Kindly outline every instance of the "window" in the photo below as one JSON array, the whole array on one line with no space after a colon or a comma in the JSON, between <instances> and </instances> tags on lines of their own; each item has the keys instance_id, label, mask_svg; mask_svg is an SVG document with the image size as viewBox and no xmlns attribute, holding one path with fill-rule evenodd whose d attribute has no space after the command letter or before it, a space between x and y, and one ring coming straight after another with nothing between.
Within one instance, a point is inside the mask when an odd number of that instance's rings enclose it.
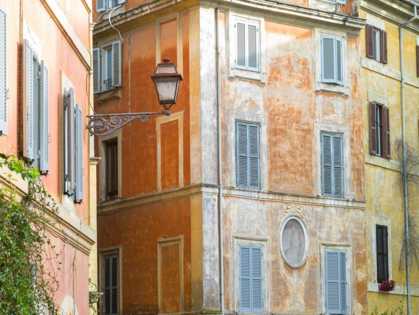
<instances>
[{"instance_id":1,"label":"window","mask_svg":"<svg viewBox=\"0 0 419 315\"><path fill-rule=\"evenodd\" d=\"M377 257L377 282L381 282L389 279L388 256L388 231L387 226L376 225Z\"/></svg>"},{"instance_id":2,"label":"window","mask_svg":"<svg viewBox=\"0 0 419 315\"><path fill-rule=\"evenodd\" d=\"M325 250L325 268L326 286L325 290L326 312L328 314L347 314L347 290L348 292L347 283L347 264L346 251Z\"/></svg>"},{"instance_id":3,"label":"window","mask_svg":"<svg viewBox=\"0 0 419 315\"><path fill-rule=\"evenodd\" d=\"M239 246L239 299L240 311L247 312L263 312L263 256L262 247L256 246Z\"/></svg>"},{"instance_id":4,"label":"window","mask_svg":"<svg viewBox=\"0 0 419 315\"><path fill-rule=\"evenodd\" d=\"M259 22L242 19L237 19L235 23L236 39L236 47L235 66L240 69L256 71L259 71Z\"/></svg>"},{"instance_id":5,"label":"window","mask_svg":"<svg viewBox=\"0 0 419 315\"><path fill-rule=\"evenodd\" d=\"M120 86L121 86L121 42L117 41L105 46L101 48L97 48L93 49L93 66L94 93L96 93L108 91Z\"/></svg>"},{"instance_id":6,"label":"window","mask_svg":"<svg viewBox=\"0 0 419 315\"><path fill-rule=\"evenodd\" d=\"M238 187L256 189L260 189L259 141L259 125L240 122L236 122L236 139L237 143L236 148L236 179Z\"/></svg>"},{"instance_id":7,"label":"window","mask_svg":"<svg viewBox=\"0 0 419 315\"><path fill-rule=\"evenodd\" d=\"M416 48L416 59L417 73L418 78L419 76L419 45L417 45Z\"/></svg>"},{"instance_id":8,"label":"window","mask_svg":"<svg viewBox=\"0 0 419 315\"><path fill-rule=\"evenodd\" d=\"M48 105L49 101L48 92L48 70L45 62L40 60L37 54L29 41L25 40L24 48L25 52L25 64L24 68L25 74L25 149L25 157L31 162L34 167L38 168L41 174L46 175L49 171L49 132Z\"/></svg>"},{"instance_id":9,"label":"window","mask_svg":"<svg viewBox=\"0 0 419 315\"><path fill-rule=\"evenodd\" d=\"M384 64L387 64L387 33L383 30L367 24L366 27L366 47L367 57L375 60Z\"/></svg>"},{"instance_id":10,"label":"window","mask_svg":"<svg viewBox=\"0 0 419 315\"><path fill-rule=\"evenodd\" d=\"M5 9L0 5L0 135L7 135L8 131L7 118L7 92L8 94L7 85L7 13Z\"/></svg>"},{"instance_id":11,"label":"window","mask_svg":"<svg viewBox=\"0 0 419 315\"><path fill-rule=\"evenodd\" d=\"M332 83L340 85L343 85L343 63L342 38L338 37L321 35L321 65L322 83Z\"/></svg>"},{"instance_id":12,"label":"window","mask_svg":"<svg viewBox=\"0 0 419 315\"><path fill-rule=\"evenodd\" d=\"M82 203L83 199L83 119L82 110L78 104L75 105L75 91L73 87L68 90L65 90L63 98L64 114L64 173L65 188L64 193L77 203Z\"/></svg>"},{"instance_id":13,"label":"window","mask_svg":"<svg viewBox=\"0 0 419 315\"><path fill-rule=\"evenodd\" d=\"M126 0L97 0L96 5L97 3L97 12L107 11L116 7L126 2Z\"/></svg>"},{"instance_id":14,"label":"window","mask_svg":"<svg viewBox=\"0 0 419 315\"><path fill-rule=\"evenodd\" d=\"M389 112L389 108L374 102L371 102L370 105L370 154L379 156L390 159L391 158L390 149L390 135Z\"/></svg>"},{"instance_id":15,"label":"window","mask_svg":"<svg viewBox=\"0 0 419 315\"><path fill-rule=\"evenodd\" d=\"M338 134L321 133L321 152L322 156L321 160L322 176L322 190L323 196L339 198L343 198L344 193L343 170L343 142L342 135Z\"/></svg>"},{"instance_id":16,"label":"window","mask_svg":"<svg viewBox=\"0 0 419 315\"><path fill-rule=\"evenodd\" d=\"M106 176L106 193L107 199L116 199L118 196L118 150L117 139L114 139L108 142L105 142L105 155L106 170L105 168Z\"/></svg>"},{"instance_id":17,"label":"window","mask_svg":"<svg viewBox=\"0 0 419 315\"><path fill-rule=\"evenodd\" d=\"M113 254L104 256L103 257L103 273L102 277L103 281L103 305L102 309L104 310L104 315L119 315L119 299L120 301L119 292L119 254Z\"/></svg>"}]
</instances>

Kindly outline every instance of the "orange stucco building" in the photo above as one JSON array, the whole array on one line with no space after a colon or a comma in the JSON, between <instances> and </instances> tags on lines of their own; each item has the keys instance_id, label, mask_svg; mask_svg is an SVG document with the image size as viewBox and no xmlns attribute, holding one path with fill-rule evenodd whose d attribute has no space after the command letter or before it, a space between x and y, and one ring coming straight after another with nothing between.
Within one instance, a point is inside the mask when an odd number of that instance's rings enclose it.
<instances>
[{"instance_id":1,"label":"orange stucco building","mask_svg":"<svg viewBox=\"0 0 419 315\"><path fill-rule=\"evenodd\" d=\"M96 219L96 199L89 196L90 187L95 187L96 178L95 167L90 166L89 139L84 116L89 113L89 104L92 95L90 85L92 33L90 27L92 4L90 0L0 0L1 28L1 85L2 135L0 139L0 151L24 159L40 170L45 187L57 204L58 214L49 213L57 224L48 228L52 243L59 254L57 260L46 261L46 267L56 273L59 287L55 294L55 303L64 314L89 314L89 278L96 282L96 256L94 246L96 239L95 223ZM28 185L19 181L17 185L24 193ZM7 179L7 174L1 173L2 181Z\"/></svg>"},{"instance_id":2,"label":"orange stucco building","mask_svg":"<svg viewBox=\"0 0 419 315\"><path fill-rule=\"evenodd\" d=\"M151 116L147 123L135 121L107 136L97 138L96 149L101 158L98 171L98 217L99 283L104 296L100 306L106 314L140 314L202 312L297 314L367 314L363 124L363 107L360 82L360 49L359 34L366 21L358 17L359 1L269 1L127 0L94 3L93 18L96 23L93 34L95 109L98 114L115 113L154 112L161 110L151 76L164 57L169 57L183 77L177 104L173 106L171 116Z\"/></svg>"}]
</instances>

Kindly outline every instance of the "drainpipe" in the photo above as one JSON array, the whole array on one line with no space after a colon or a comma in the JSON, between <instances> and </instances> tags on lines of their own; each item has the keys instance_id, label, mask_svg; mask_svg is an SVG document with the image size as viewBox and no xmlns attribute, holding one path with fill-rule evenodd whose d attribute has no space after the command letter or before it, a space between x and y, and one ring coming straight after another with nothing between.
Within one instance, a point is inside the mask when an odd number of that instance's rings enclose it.
<instances>
[{"instance_id":1,"label":"drainpipe","mask_svg":"<svg viewBox=\"0 0 419 315\"><path fill-rule=\"evenodd\" d=\"M220 270L220 312L224 315L224 274L223 251L223 198L222 191L223 193L222 176L222 135L221 106L221 75L220 52L220 31L219 10L217 7L215 11L216 17L216 47L217 69L217 94L218 136L218 169L219 191L219 248L220 262L219 266Z\"/></svg>"},{"instance_id":2,"label":"drainpipe","mask_svg":"<svg viewBox=\"0 0 419 315\"><path fill-rule=\"evenodd\" d=\"M400 25L399 30L399 39L400 57L401 77L402 111L402 132L403 154L403 183L404 201L405 223L405 227L406 269L407 302L407 307L408 315L411 315L411 299L410 276L410 250L409 241L409 208L408 191L407 168L406 136L405 131L406 131L405 112L405 81L404 66L403 43L403 36L402 29L407 25L413 21L418 18L417 11L417 7L419 4L413 2L409 0L402 0L405 2L410 4L414 6L414 15L411 19L404 23Z\"/></svg>"}]
</instances>

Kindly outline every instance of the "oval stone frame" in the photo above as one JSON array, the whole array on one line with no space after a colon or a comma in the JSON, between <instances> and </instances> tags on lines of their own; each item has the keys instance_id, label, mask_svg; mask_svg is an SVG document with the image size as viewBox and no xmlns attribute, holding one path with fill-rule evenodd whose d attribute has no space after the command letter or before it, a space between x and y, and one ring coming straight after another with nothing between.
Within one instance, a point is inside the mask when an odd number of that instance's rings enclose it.
<instances>
[{"instance_id":1,"label":"oval stone frame","mask_svg":"<svg viewBox=\"0 0 419 315\"><path fill-rule=\"evenodd\" d=\"M285 261L291 268L296 269L300 268L306 261L308 256L309 243L307 230L303 222L299 217L295 216L290 216L286 218L282 224L280 235L280 246L282 255ZM305 241L304 252L301 261L297 263L293 263L288 260L284 251L283 242L283 235L285 227L289 221L290 221L293 220L297 222L301 228L303 232L304 236L304 243Z\"/></svg>"}]
</instances>

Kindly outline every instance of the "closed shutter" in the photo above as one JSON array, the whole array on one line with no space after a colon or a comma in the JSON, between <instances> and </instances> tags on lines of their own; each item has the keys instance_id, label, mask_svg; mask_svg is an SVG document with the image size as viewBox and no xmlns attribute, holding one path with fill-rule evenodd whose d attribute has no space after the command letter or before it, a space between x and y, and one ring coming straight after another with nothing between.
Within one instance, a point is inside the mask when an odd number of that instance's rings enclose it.
<instances>
[{"instance_id":1,"label":"closed shutter","mask_svg":"<svg viewBox=\"0 0 419 315\"><path fill-rule=\"evenodd\" d=\"M41 103L40 122L41 120L40 129L40 149L41 153L40 158L40 172L43 174L49 174L49 84L48 69L44 61L41 61L41 98L40 96Z\"/></svg>"},{"instance_id":2,"label":"closed shutter","mask_svg":"<svg viewBox=\"0 0 419 315\"><path fill-rule=\"evenodd\" d=\"M76 190L75 199L76 203L83 203L83 126L82 111L79 105L77 104L75 109L76 117L76 126L75 130L76 136L76 145L75 149L76 165L76 184L75 186Z\"/></svg>"},{"instance_id":3,"label":"closed shutter","mask_svg":"<svg viewBox=\"0 0 419 315\"><path fill-rule=\"evenodd\" d=\"M236 133L237 141L237 159L236 163L237 163L236 169L237 175L236 174L237 180L237 187L247 187L247 164L248 166L247 157L247 145L248 147L247 138L247 124L237 123Z\"/></svg>"},{"instance_id":4,"label":"closed shutter","mask_svg":"<svg viewBox=\"0 0 419 315\"><path fill-rule=\"evenodd\" d=\"M259 157L259 125L248 125L248 132L249 154L249 167L248 165L249 187L257 189L260 187L259 182L260 184Z\"/></svg>"},{"instance_id":5,"label":"closed shutter","mask_svg":"<svg viewBox=\"0 0 419 315\"><path fill-rule=\"evenodd\" d=\"M239 253L239 271L240 275L239 280L240 302L240 311L249 312L263 312L263 255L261 247L253 246L240 246Z\"/></svg>"},{"instance_id":6,"label":"closed shutter","mask_svg":"<svg viewBox=\"0 0 419 315\"><path fill-rule=\"evenodd\" d=\"M326 269L325 273L326 277L326 313L331 314L340 314L341 308L341 297L340 290L341 292L340 279L340 267L339 262L340 258L339 256L339 252L335 251L326 251Z\"/></svg>"},{"instance_id":7,"label":"closed shutter","mask_svg":"<svg viewBox=\"0 0 419 315\"><path fill-rule=\"evenodd\" d=\"M336 0L337 3L344 5L346 4L346 0Z\"/></svg>"},{"instance_id":8,"label":"closed shutter","mask_svg":"<svg viewBox=\"0 0 419 315\"><path fill-rule=\"evenodd\" d=\"M417 73L418 78L419 76L419 45L417 45L416 48L416 59Z\"/></svg>"},{"instance_id":9,"label":"closed shutter","mask_svg":"<svg viewBox=\"0 0 419 315\"><path fill-rule=\"evenodd\" d=\"M0 7L0 130L1 134L6 135L8 134L7 105L7 12Z\"/></svg>"},{"instance_id":10,"label":"closed shutter","mask_svg":"<svg viewBox=\"0 0 419 315\"><path fill-rule=\"evenodd\" d=\"M347 314L347 307L348 305L347 300L348 300L347 296L348 292L347 287L347 275L346 262L347 258L346 256L346 252L340 252L340 277L341 275L340 282L340 287L341 289L340 293L341 301L341 314Z\"/></svg>"},{"instance_id":11,"label":"closed shutter","mask_svg":"<svg viewBox=\"0 0 419 315\"><path fill-rule=\"evenodd\" d=\"M321 56L322 60L321 64L322 68L322 82L327 83L336 83L336 49L335 45L336 41L334 37L326 36L322 36L321 41Z\"/></svg>"},{"instance_id":12,"label":"closed shutter","mask_svg":"<svg viewBox=\"0 0 419 315\"><path fill-rule=\"evenodd\" d=\"M258 28L257 26L252 24L248 24L248 67L253 70L257 70L258 68Z\"/></svg>"},{"instance_id":13,"label":"closed shutter","mask_svg":"<svg viewBox=\"0 0 419 315\"><path fill-rule=\"evenodd\" d=\"M100 49L96 48L94 49L93 50L93 77L94 93L97 93L101 91L101 76L100 57Z\"/></svg>"},{"instance_id":14,"label":"closed shutter","mask_svg":"<svg viewBox=\"0 0 419 315\"><path fill-rule=\"evenodd\" d=\"M251 248L249 247L241 246L239 252L239 258L240 264L239 269L240 277L239 281L240 301L240 311L251 311L251 268L250 264Z\"/></svg>"},{"instance_id":15,"label":"closed shutter","mask_svg":"<svg viewBox=\"0 0 419 315\"><path fill-rule=\"evenodd\" d=\"M336 65L337 71L336 76L337 80L337 84L343 85L343 62L342 39L338 38L336 38Z\"/></svg>"},{"instance_id":16,"label":"closed shutter","mask_svg":"<svg viewBox=\"0 0 419 315\"><path fill-rule=\"evenodd\" d=\"M376 103L372 102L370 102L369 107L369 122L370 126L369 131L369 136L370 154L372 154L376 155L377 153L377 143L376 122Z\"/></svg>"},{"instance_id":17,"label":"closed shutter","mask_svg":"<svg viewBox=\"0 0 419 315\"><path fill-rule=\"evenodd\" d=\"M36 55L32 46L29 41L25 40L24 45L24 54L25 92L25 148L24 153L26 158L28 158L31 162L35 160L37 152L35 152L36 148L35 139L34 119L35 115L35 101L36 96L34 93L34 85L35 87L34 76L34 59Z\"/></svg>"},{"instance_id":18,"label":"closed shutter","mask_svg":"<svg viewBox=\"0 0 419 315\"><path fill-rule=\"evenodd\" d=\"M376 228L377 251L377 281L380 282L389 279L388 260L388 232L386 226L381 226L377 225Z\"/></svg>"},{"instance_id":19,"label":"closed shutter","mask_svg":"<svg viewBox=\"0 0 419 315\"><path fill-rule=\"evenodd\" d=\"M374 58L374 27L371 25L366 24L366 54L368 58Z\"/></svg>"},{"instance_id":20,"label":"closed shutter","mask_svg":"<svg viewBox=\"0 0 419 315\"><path fill-rule=\"evenodd\" d=\"M65 162L65 194L74 197L75 170L75 165L74 150L75 144L74 121L75 93L74 87L69 89L68 95L65 99L64 105L65 107Z\"/></svg>"},{"instance_id":21,"label":"closed shutter","mask_svg":"<svg viewBox=\"0 0 419 315\"><path fill-rule=\"evenodd\" d=\"M331 196L332 194L332 155L331 151L332 145L332 136L326 134L322 134L321 142L322 148L322 188L324 196Z\"/></svg>"},{"instance_id":22,"label":"closed shutter","mask_svg":"<svg viewBox=\"0 0 419 315\"><path fill-rule=\"evenodd\" d=\"M121 86L122 83L121 78L121 43L122 42L118 41L112 44L113 65L113 84L112 84L114 87Z\"/></svg>"},{"instance_id":23,"label":"closed shutter","mask_svg":"<svg viewBox=\"0 0 419 315\"><path fill-rule=\"evenodd\" d=\"M380 61L385 64L387 64L387 33L383 30L381 30L380 35Z\"/></svg>"},{"instance_id":24,"label":"closed shutter","mask_svg":"<svg viewBox=\"0 0 419 315\"><path fill-rule=\"evenodd\" d=\"M263 265L262 247L251 247L252 257L251 263L252 269L252 312L262 312L263 310L263 269Z\"/></svg>"},{"instance_id":25,"label":"closed shutter","mask_svg":"<svg viewBox=\"0 0 419 315\"><path fill-rule=\"evenodd\" d=\"M322 158L322 187L323 195L331 197L342 198L344 194L343 175L343 141L341 135L331 134L327 134L323 133L321 136Z\"/></svg>"},{"instance_id":26,"label":"closed shutter","mask_svg":"<svg viewBox=\"0 0 419 315\"><path fill-rule=\"evenodd\" d=\"M119 268L118 264L119 264L117 255L110 255L104 257L104 310L106 315L117 315L119 312Z\"/></svg>"},{"instance_id":27,"label":"closed shutter","mask_svg":"<svg viewBox=\"0 0 419 315\"><path fill-rule=\"evenodd\" d=\"M333 191L333 196L343 198L343 158L342 151L343 147L342 140L342 135L333 135Z\"/></svg>"},{"instance_id":28,"label":"closed shutter","mask_svg":"<svg viewBox=\"0 0 419 315\"><path fill-rule=\"evenodd\" d=\"M252 188L256 189L260 188L259 141L259 126L254 124L237 123L236 127L237 143L237 156L236 160L237 166L236 171L237 183L237 187Z\"/></svg>"},{"instance_id":29,"label":"closed shutter","mask_svg":"<svg viewBox=\"0 0 419 315\"><path fill-rule=\"evenodd\" d=\"M237 33L236 36L237 44L236 48L237 52L236 61L236 66L245 68L246 66L246 24L237 21L236 26Z\"/></svg>"},{"instance_id":30,"label":"closed shutter","mask_svg":"<svg viewBox=\"0 0 419 315\"><path fill-rule=\"evenodd\" d=\"M106 7L105 6L105 1L109 1L107 0L97 0L96 3L97 12L100 12L105 11Z\"/></svg>"}]
</instances>

